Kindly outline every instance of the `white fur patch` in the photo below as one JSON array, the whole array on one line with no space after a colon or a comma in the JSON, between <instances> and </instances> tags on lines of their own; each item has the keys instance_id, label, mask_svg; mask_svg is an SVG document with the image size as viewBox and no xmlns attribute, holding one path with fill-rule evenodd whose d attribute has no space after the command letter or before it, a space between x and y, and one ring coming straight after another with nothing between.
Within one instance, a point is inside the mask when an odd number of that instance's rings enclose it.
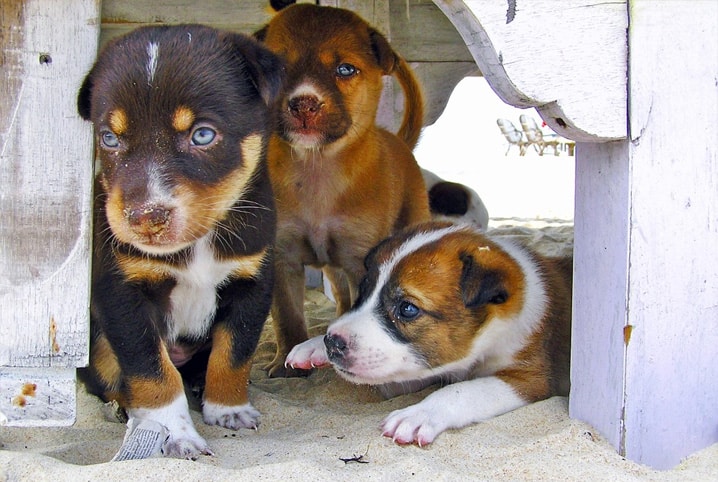
<instances>
[{"instance_id":1,"label":"white fur patch","mask_svg":"<svg viewBox=\"0 0 718 482\"><path fill-rule=\"evenodd\" d=\"M485 377L449 385L433 393L419 403L393 412L382 422L383 434L401 444L416 443L420 446L428 445L441 433L448 429L459 428L506 413L527 404L525 400L518 396L511 386L496 377Z\"/></svg>"},{"instance_id":2,"label":"white fur patch","mask_svg":"<svg viewBox=\"0 0 718 482\"><path fill-rule=\"evenodd\" d=\"M184 336L201 338L207 334L216 311L217 305L217 298L216 289L227 281L228 277L238 266L238 262L234 261L225 262L216 260L209 241L210 233L197 241L193 249L193 255L184 269L171 270L176 279L176 284L170 296L171 307L168 322L169 331L168 337L171 344L178 336Z\"/></svg>"},{"instance_id":3,"label":"white fur patch","mask_svg":"<svg viewBox=\"0 0 718 482\"><path fill-rule=\"evenodd\" d=\"M185 394L182 394L172 402L165 406L157 408L138 408L128 410L128 416L132 418L152 420L166 427L170 434L163 447L163 453L167 456L183 458L192 458L198 455L212 453L206 441L197 432L191 419Z\"/></svg>"},{"instance_id":4,"label":"white fur patch","mask_svg":"<svg viewBox=\"0 0 718 482\"><path fill-rule=\"evenodd\" d=\"M235 430L242 428L257 429L259 422L260 413L249 403L237 406L228 406L205 401L203 404L203 418L205 423L209 425L216 425Z\"/></svg>"},{"instance_id":5,"label":"white fur patch","mask_svg":"<svg viewBox=\"0 0 718 482\"><path fill-rule=\"evenodd\" d=\"M151 85L154 80L154 75L155 77L158 62L159 52L159 44L152 42L147 45L148 61L146 65L147 81Z\"/></svg>"}]
</instances>

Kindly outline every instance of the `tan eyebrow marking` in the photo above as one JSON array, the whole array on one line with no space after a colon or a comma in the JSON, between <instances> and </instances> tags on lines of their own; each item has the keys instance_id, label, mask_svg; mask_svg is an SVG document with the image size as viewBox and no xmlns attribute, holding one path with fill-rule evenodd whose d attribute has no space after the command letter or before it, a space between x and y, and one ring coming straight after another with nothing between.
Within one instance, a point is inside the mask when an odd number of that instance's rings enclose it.
<instances>
[{"instance_id":1,"label":"tan eyebrow marking","mask_svg":"<svg viewBox=\"0 0 718 482\"><path fill-rule=\"evenodd\" d=\"M109 117L109 124L111 128L115 134L120 135L127 133L129 123L125 111L121 109L116 109L111 111Z\"/></svg>"},{"instance_id":2,"label":"tan eyebrow marking","mask_svg":"<svg viewBox=\"0 0 718 482\"><path fill-rule=\"evenodd\" d=\"M195 120L195 115L191 109L185 106L179 106L175 111L172 118L172 125L174 129L178 132L183 132L189 130L192 126Z\"/></svg>"}]
</instances>

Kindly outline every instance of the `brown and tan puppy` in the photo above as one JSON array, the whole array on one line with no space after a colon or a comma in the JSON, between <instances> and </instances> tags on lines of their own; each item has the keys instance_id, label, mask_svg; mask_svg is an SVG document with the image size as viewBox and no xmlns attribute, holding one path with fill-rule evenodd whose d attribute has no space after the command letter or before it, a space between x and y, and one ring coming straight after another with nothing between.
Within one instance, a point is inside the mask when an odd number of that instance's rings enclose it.
<instances>
[{"instance_id":1,"label":"brown and tan puppy","mask_svg":"<svg viewBox=\"0 0 718 482\"><path fill-rule=\"evenodd\" d=\"M352 310L330 324L325 337L319 336L293 348L286 361L293 367L318 367L331 364L342 377L354 383L412 388L439 381L447 384L417 404L392 412L382 423L383 434L399 443L429 444L443 431L482 421L554 395L567 395L569 388L572 264L571 256L556 258L542 256L509 239L482 234L475 226L435 222L408 229L383 241L367 257L368 272L362 283L360 296Z\"/></svg>"},{"instance_id":2,"label":"brown and tan puppy","mask_svg":"<svg viewBox=\"0 0 718 482\"><path fill-rule=\"evenodd\" d=\"M307 339L303 310L304 266L324 267L333 285L338 314L345 312L356 297L357 286L365 271L363 260L370 248L400 228L429 219L427 194L420 170L411 152L420 134L423 112L421 91L408 65L390 46L386 39L357 15L347 10L299 3L282 10L256 35L271 50L281 55L287 63L287 81L281 100L277 133L270 141L268 156L270 175L277 202L278 228L276 251L276 281L272 313L278 344L277 356L268 368L270 376L296 375L295 371L284 367L285 357L291 348ZM384 74L395 76L404 90L406 110L398 136L378 127L375 122Z\"/></svg>"}]
</instances>

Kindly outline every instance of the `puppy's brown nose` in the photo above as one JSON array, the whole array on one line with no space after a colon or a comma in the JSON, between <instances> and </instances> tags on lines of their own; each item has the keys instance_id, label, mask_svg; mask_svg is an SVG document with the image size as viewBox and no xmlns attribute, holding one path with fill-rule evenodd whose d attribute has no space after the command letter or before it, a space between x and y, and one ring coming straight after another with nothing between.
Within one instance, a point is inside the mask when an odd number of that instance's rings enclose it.
<instances>
[{"instance_id":1,"label":"puppy's brown nose","mask_svg":"<svg viewBox=\"0 0 718 482\"><path fill-rule=\"evenodd\" d=\"M291 113L294 117L306 120L312 120L319 112L322 106L322 104L317 97L310 95L300 95L289 100L288 106Z\"/></svg>"},{"instance_id":2,"label":"puppy's brown nose","mask_svg":"<svg viewBox=\"0 0 718 482\"><path fill-rule=\"evenodd\" d=\"M327 334L324 338L324 342L326 349L327 354L330 361L334 362L338 362L344 358L347 347L347 344L343 337L337 335L333 335Z\"/></svg>"},{"instance_id":3,"label":"puppy's brown nose","mask_svg":"<svg viewBox=\"0 0 718 482\"><path fill-rule=\"evenodd\" d=\"M145 205L135 208L128 208L123 211L132 230L139 234L146 235L157 235L164 231L169 224L171 211L161 206L151 205Z\"/></svg>"}]
</instances>

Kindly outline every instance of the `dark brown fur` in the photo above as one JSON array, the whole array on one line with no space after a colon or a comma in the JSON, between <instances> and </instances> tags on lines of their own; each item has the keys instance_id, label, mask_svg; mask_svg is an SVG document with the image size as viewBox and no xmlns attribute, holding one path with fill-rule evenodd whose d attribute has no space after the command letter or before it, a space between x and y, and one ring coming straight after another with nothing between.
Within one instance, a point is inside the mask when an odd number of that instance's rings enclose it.
<instances>
[{"instance_id":1,"label":"dark brown fur","mask_svg":"<svg viewBox=\"0 0 718 482\"><path fill-rule=\"evenodd\" d=\"M77 106L82 117L93 122L100 167L97 178L95 236L92 291L92 345L90 366L84 375L90 389L105 399L116 399L131 413L154 413L184 396L181 378L177 368L201 351L211 348L205 396L205 421L231 428L255 424L230 413L234 407L247 405L248 367L270 307L273 278L273 247L276 225L273 197L264 155L271 130L272 103L282 84L282 61L251 38L195 25L169 27L145 27L108 43L80 89ZM187 440L182 433L172 433L166 449L170 455L191 456L210 450L198 435ZM228 408L222 416L206 411L208 403Z\"/></svg>"}]
</instances>

